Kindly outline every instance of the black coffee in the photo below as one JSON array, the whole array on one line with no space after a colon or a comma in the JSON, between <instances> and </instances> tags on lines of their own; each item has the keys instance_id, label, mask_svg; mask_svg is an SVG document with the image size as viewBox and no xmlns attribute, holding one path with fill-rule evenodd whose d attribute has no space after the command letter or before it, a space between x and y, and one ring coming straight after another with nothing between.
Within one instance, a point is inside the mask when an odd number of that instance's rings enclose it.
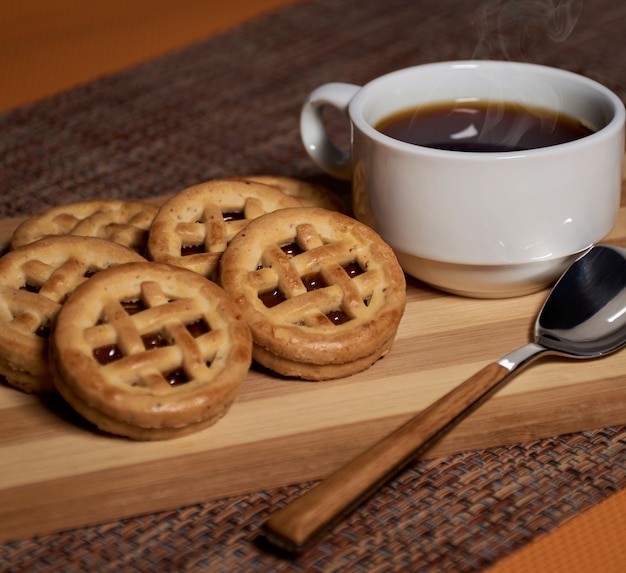
<instances>
[{"instance_id":1,"label":"black coffee","mask_svg":"<svg viewBox=\"0 0 626 573\"><path fill-rule=\"evenodd\" d=\"M484 101L446 102L424 105L394 113L377 123L374 127L382 133L398 140L427 147L455 151L488 152L517 151L545 147L579 139L593 133L593 129L576 118L543 108L524 106L510 102Z\"/></svg>"}]
</instances>

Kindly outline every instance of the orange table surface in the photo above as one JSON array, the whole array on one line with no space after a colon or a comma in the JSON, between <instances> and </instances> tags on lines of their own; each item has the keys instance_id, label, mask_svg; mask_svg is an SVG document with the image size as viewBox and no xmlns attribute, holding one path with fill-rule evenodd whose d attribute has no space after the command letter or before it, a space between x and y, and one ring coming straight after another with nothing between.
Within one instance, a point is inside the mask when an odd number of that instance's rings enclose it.
<instances>
[{"instance_id":1,"label":"orange table surface","mask_svg":"<svg viewBox=\"0 0 626 573\"><path fill-rule=\"evenodd\" d=\"M101 76L184 47L218 33L265 12L287 5L296 4L297 0L162 0L108 0L104 2L89 2L82 0L5 0L0 5L0 69L3 84L0 90L0 111L5 111L89 81Z\"/></svg>"},{"instance_id":2,"label":"orange table surface","mask_svg":"<svg viewBox=\"0 0 626 573\"><path fill-rule=\"evenodd\" d=\"M602 502L513 554L503 559L490 569L489 573L620 573L626 572L626 546L624 539L626 532L626 491L620 491Z\"/></svg>"},{"instance_id":3,"label":"orange table surface","mask_svg":"<svg viewBox=\"0 0 626 573\"><path fill-rule=\"evenodd\" d=\"M237 1L175 0L109 0L97 3L80 0L24 0L4 2L0 11L0 73L4 83L0 93L0 112L30 103L105 75L159 56L202 40L270 10L297 3L297 0L243 0ZM494 573L550 572L554 573L595 572L611 573L626 570L626 546L622 541L626 527L626 491L618 493L496 564L490 571Z\"/></svg>"}]
</instances>

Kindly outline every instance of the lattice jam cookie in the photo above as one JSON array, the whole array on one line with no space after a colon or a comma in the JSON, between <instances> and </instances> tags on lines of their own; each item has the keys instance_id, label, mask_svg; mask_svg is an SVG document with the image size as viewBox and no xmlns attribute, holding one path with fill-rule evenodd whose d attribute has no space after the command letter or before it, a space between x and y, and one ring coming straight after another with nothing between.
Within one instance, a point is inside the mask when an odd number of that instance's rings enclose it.
<instances>
[{"instance_id":1,"label":"lattice jam cookie","mask_svg":"<svg viewBox=\"0 0 626 573\"><path fill-rule=\"evenodd\" d=\"M148 243L148 257L157 262L167 263L191 270L211 279L215 278L220 258L230 240L251 220L263 214L283 208L301 206L299 201L270 186L254 182L232 179L223 179L205 182L183 190L162 205L151 227Z\"/></svg>"},{"instance_id":2,"label":"lattice jam cookie","mask_svg":"<svg viewBox=\"0 0 626 573\"><path fill-rule=\"evenodd\" d=\"M138 253L124 246L102 239L87 237L59 236L39 240L9 252L0 259L0 374L4 376L8 383L26 392L53 392L54 388L47 358L49 335L58 312L68 296L76 287L101 270L123 262L146 261Z\"/></svg>"},{"instance_id":3,"label":"lattice jam cookie","mask_svg":"<svg viewBox=\"0 0 626 573\"><path fill-rule=\"evenodd\" d=\"M314 380L330 379L349 375L369 367L390 349L405 307L406 292L404 275L391 248L370 228L345 215L318 208L293 208L267 214L253 221L232 240L222 258L220 279L223 287L235 299L251 329L254 341L253 358L262 365L286 376Z\"/></svg>"},{"instance_id":4,"label":"lattice jam cookie","mask_svg":"<svg viewBox=\"0 0 626 573\"><path fill-rule=\"evenodd\" d=\"M66 235L86 236L103 238L129 247L144 255L149 229L157 210L156 205L135 201L113 200L93 200L57 206L27 219L19 225L12 236L11 247L13 249L47 236Z\"/></svg>"},{"instance_id":5,"label":"lattice jam cookie","mask_svg":"<svg viewBox=\"0 0 626 573\"><path fill-rule=\"evenodd\" d=\"M275 187L284 193L299 200L302 206L311 207L319 207L335 211L344 211L344 206L337 196L329 189L321 185L294 178L284 176L268 175L257 175L253 176L247 176L242 179L259 182Z\"/></svg>"},{"instance_id":6,"label":"lattice jam cookie","mask_svg":"<svg viewBox=\"0 0 626 573\"><path fill-rule=\"evenodd\" d=\"M212 425L228 411L250 366L252 341L248 327L230 297L216 284L194 272L164 264L146 263L122 265L98 274L72 294L59 314L50 347L55 383L60 393L77 412L104 431L140 440L166 439L184 435Z\"/></svg>"}]
</instances>

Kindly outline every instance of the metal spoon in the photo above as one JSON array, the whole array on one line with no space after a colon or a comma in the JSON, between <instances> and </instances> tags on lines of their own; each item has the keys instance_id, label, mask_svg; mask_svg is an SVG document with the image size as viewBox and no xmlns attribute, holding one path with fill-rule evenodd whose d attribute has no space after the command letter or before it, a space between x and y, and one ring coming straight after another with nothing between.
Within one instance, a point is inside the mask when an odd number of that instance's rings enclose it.
<instances>
[{"instance_id":1,"label":"metal spoon","mask_svg":"<svg viewBox=\"0 0 626 573\"><path fill-rule=\"evenodd\" d=\"M600 244L592 248L573 263L556 284L543 306L535 325L535 342L527 344L496 362L490 364L444 396L298 499L275 513L262 525L262 533L270 543L289 553L301 553L315 542L333 525L355 508L493 394L513 374L538 357L549 354L575 358L599 357L621 348L626 342L626 249Z\"/></svg>"}]
</instances>

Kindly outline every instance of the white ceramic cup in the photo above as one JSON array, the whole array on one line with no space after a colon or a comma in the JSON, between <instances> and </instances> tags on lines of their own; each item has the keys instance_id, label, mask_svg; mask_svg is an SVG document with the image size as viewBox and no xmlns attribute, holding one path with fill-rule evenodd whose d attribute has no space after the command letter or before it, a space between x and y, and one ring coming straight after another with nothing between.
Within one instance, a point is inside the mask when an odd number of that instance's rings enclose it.
<instances>
[{"instance_id":1,"label":"white ceramic cup","mask_svg":"<svg viewBox=\"0 0 626 573\"><path fill-rule=\"evenodd\" d=\"M624 148L624 104L611 90L585 77L559 69L525 63L486 61L458 61L422 65L393 72L376 79L362 87L344 83L326 83L310 93L301 111L301 135L307 152L322 169L335 177L352 181L354 216L371 226L392 246L405 272L440 289L467 296L492 298L523 295L543 288L556 280L577 255L602 239L614 228L619 210ZM447 151L406 143L387 136L374 129L377 122L395 112L426 103L457 101L465 98L514 102L560 111L584 121L597 129L594 134L566 143L524 151L486 152ZM331 105L346 114L351 124L351 150L340 149L327 134L322 110Z\"/></svg>"}]
</instances>

